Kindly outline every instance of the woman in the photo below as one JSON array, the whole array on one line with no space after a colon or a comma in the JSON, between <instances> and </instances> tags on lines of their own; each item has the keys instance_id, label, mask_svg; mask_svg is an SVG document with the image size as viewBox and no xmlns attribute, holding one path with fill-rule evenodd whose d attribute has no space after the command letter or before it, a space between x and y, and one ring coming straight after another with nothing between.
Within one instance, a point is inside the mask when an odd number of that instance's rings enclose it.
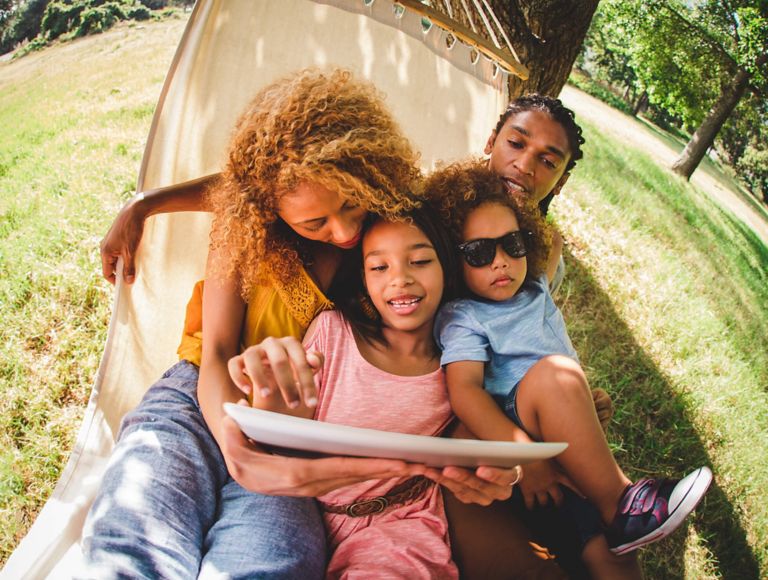
<instances>
[{"instance_id":1,"label":"woman","mask_svg":"<svg viewBox=\"0 0 768 580\"><path fill-rule=\"evenodd\" d=\"M269 455L247 441L231 420L223 416L222 403L240 398L227 373L227 361L242 349L272 335L302 335L314 315L332 306L334 277L347 251L358 243L363 222L369 212L388 217L413 205L406 193L417 176L417 157L372 87L353 81L348 73L304 71L263 88L238 122L223 175L211 188L207 203L215 213L202 307L204 321L202 347L188 338L182 348L185 359L167 372L123 422L116 449L85 526L83 542L89 576L124 574L134 577L191 577L213 573L239 577L320 577L325 569L324 533L315 503L308 499L345 485L374 478L407 477L424 473L425 467L400 461L352 458L298 459ZM109 246L135 247L146 214L194 208L210 179L194 183L191 195L175 189L147 193L123 210L102 247L102 255L114 254ZM446 467L436 479L461 500L483 504L509 497L516 472L485 467L472 471ZM298 400L312 398L313 382L304 376L299 389L288 395ZM107 257L104 274L113 279L113 266Z\"/></svg>"}]
</instances>

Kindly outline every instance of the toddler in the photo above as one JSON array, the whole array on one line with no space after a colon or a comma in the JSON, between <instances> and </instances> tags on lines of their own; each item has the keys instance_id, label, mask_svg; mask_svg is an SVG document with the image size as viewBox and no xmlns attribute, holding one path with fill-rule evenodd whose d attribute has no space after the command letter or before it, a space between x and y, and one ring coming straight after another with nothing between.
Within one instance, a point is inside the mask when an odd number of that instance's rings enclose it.
<instances>
[{"instance_id":1,"label":"toddler","mask_svg":"<svg viewBox=\"0 0 768 580\"><path fill-rule=\"evenodd\" d=\"M439 200L463 262L464 291L468 298L454 301L440 310L434 332L441 350L451 405L458 418L481 439L516 441L565 441L570 447L555 460L565 475L558 473L549 461L526 465L521 488L529 505L534 497L543 503L560 495L558 483L569 483L585 495L599 512L608 546L615 555L623 554L667 536L678 527L701 500L713 477L708 467L699 468L681 480L645 479L632 483L615 462L595 412L586 378L566 331L563 318L550 296L545 273L550 233L535 207L510 195L498 177L488 170L484 161L450 165L429 177L425 195Z\"/></svg>"}]
</instances>

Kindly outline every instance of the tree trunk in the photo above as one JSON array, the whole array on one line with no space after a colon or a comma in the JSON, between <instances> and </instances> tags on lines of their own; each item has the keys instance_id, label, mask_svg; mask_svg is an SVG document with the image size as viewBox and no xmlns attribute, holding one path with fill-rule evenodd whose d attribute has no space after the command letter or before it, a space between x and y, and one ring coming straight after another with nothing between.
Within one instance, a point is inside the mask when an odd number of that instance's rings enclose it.
<instances>
[{"instance_id":1,"label":"tree trunk","mask_svg":"<svg viewBox=\"0 0 768 580\"><path fill-rule=\"evenodd\" d=\"M746 70L739 68L732 80L723 90L719 98L690 140L679 157L672 165L672 170L689 180L697 167L710 147L714 144L714 140L719 131L734 109L743 95L749 83L750 75Z\"/></svg>"},{"instance_id":2,"label":"tree trunk","mask_svg":"<svg viewBox=\"0 0 768 580\"><path fill-rule=\"evenodd\" d=\"M530 75L526 82L515 76L510 76L509 89L511 98L531 91L557 96L566 82L581 48L599 0L490 0L491 5L521 62L528 68ZM451 0L454 15L466 25L460 0ZM484 29L483 24L479 23L479 29Z\"/></svg>"},{"instance_id":3,"label":"tree trunk","mask_svg":"<svg viewBox=\"0 0 768 580\"><path fill-rule=\"evenodd\" d=\"M648 96L646 91L643 91L637 101L633 109L633 116L636 116L642 112L645 111L648 105Z\"/></svg>"}]
</instances>

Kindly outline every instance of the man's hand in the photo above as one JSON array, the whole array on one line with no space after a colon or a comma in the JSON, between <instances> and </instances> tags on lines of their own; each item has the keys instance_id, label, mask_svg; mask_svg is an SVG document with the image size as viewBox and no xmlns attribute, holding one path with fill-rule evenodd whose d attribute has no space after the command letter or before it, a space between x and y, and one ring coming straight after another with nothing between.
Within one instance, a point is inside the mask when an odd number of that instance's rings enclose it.
<instances>
[{"instance_id":1,"label":"man's hand","mask_svg":"<svg viewBox=\"0 0 768 580\"><path fill-rule=\"evenodd\" d=\"M143 234L145 215L138 207L144 197L140 194L130 200L120 211L100 245L100 250L102 265L102 272L105 279L114 284L116 280L116 271L118 258L123 257L123 280L130 285L135 279L135 256Z\"/></svg>"}]
</instances>

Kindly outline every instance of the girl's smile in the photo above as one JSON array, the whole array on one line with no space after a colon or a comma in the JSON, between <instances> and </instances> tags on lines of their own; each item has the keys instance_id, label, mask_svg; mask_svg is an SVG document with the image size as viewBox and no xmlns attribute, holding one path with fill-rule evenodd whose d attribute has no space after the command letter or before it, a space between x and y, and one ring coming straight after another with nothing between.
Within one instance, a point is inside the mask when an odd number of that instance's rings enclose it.
<instances>
[{"instance_id":1,"label":"girl's smile","mask_svg":"<svg viewBox=\"0 0 768 580\"><path fill-rule=\"evenodd\" d=\"M440 304L443 290L443 272L434 247L424 233L416 227L407 223L376 222L366 234L363 240L364 272L365 286L376 310L380 313L385 330L413 331L420 330L430 333L433 319Z\"/></svg>"}]
</instances>

